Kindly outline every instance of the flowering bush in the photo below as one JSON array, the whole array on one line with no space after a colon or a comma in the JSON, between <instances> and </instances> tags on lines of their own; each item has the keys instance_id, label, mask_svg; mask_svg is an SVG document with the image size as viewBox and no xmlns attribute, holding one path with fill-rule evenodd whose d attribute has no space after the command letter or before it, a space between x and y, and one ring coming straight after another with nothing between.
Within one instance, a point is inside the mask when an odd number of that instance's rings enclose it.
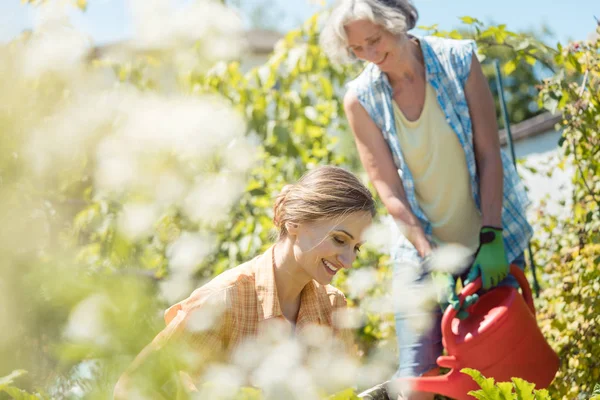
<instances>
[{"instance_id":1,"label":"flowering bush","mask_svg":"<svg viewBox=\"0 0 600 400\"><path fill-rule=\"evenodd\" d=\"M315 165L333 164L356 168L359 164L343 113L341 98L344 83L358 72L360 65L333 66L318 48L319 16L312 17L301 29L288 33L265 65L245 73L236 59L241 48L241 25L236 16L216 1L202 1L181 11L170 9L166 1L132 2L136 29L132 42L119 47L95 49L88 38L70 28L63 9L54 2L43 3L35 30L0 48L0 105L0 178L0 216L4 228L0 234L0 305L0 339L0 390L15 398L107 398L116 380L135 355L164 325L159 313L211 277L264 251L273 239L271 204L281 187ZM542 326L562 356L569 359L553 389L570 399L575 392L589 393L598 372L592 364L599 349L591 334L597 327L598 238L597 197L598 95L597 46L584 44L561 50L556 63L587 77L584 93L577 82L567 85L559 79L547 83L542 93L548 104L565 111L563 148L578 166L573 199L574 218L565 221L547 219L548 230L563 229L562 233L537 244L538 262L546 266L549 281L542 304ZM321 398L335 392L334 399L354 399L354 390L346 387L365 388L388 379L396 365L395 342L391 313L391 271L385 250L389 232L379 226L371 240L384 247L362 251L355 269L340 274L334 284L345 292L354 311L345 316L349 327L357 329L358 358L351 360L313 341L291 341L276 332L245 348L231 364L210 366L204 376L209 382L199 388L204 398L258 398L263 395L245 385L258 382L272 398ZM178 351L150 372L141 390L153 390L157 397L173 398L178 387L168 383L182 364L195 363ZM483 28L477 24L484 54L492 39L513 43L514 37L502 27ZM538 50L530 45L514 45L517 56L529 62ZM415 306L428 306L420 297L415 295ZM317 352L320 364L307 355ZM85 9L86 1L75 2Z\"/></svg>"}]
</instances>

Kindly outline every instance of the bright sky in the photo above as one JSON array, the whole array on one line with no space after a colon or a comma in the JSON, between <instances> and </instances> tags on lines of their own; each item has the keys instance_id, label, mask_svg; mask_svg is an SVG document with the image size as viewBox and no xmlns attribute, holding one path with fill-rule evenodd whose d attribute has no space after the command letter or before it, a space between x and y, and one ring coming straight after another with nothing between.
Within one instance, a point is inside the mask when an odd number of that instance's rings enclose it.
<instances>
[{"instance_id":1,"label":"bright sky","mask_svg":"<svg viewBox=\"0 0 600 400\"><path fill-rule=\"evenodd\" d=\"M582 40L595 30L594 16L600 18L600 0L551 1L547 0L505 0L499 1L477 0L414 0L420 14L419 25L428 25L439 24L440 29L451 29L460 25L458 17L468 15L487 22L505 23L510 30L538 29L545 23L554 33L554 38L550 44L554 45L556 41ZM74 12L74 24L80 29L91 34L97 44L102 44L127 38L131 31L127 7L127 0L89 0L89 7L86 13ZM283 32L293 28L320 8L318 0L232 0L228 3L241 3L244 10L252 9L254 5L268 3L271 18ZM0 0L0 41L6 41L32 25L33 13L31 6L22 5L20 0ZM174 0L175 3L182 3L187 0Z\"/></svg>"}]
</instances>

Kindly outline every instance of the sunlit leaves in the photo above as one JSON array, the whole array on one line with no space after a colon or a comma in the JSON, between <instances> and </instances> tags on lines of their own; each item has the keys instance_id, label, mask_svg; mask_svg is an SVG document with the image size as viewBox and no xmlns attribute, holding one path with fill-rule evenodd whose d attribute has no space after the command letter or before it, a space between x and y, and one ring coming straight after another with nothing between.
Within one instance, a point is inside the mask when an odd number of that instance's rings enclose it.
<instances>
[{"instance_id":1,"label":"sunlit leaves","mask_svg":"<svg viewBox=\"0 0 600 400\"><path fill-rule=\"evenodd\" d=\"M512 382L495 382L493 378L487 378L478 371L469 368L465 368L460 371L470 376L482 388L468 393L479 400L551 400L548 391L544 389L535 390L535 385L519 378L512 378Z\"/></svg>"},{"instance_id":2,"label":"sunlit leaves","mask_svg":"<svg viewBox=\"0 0 600 400\"><path fill-rule=\"evenodd\" d=\"M456 30L448 31L443 31L439 30L437 25L418 27L430 34L457 39L464 39L469 38L473 39L477 42L480 60L487 57L490 53L498 51L504 51L509 52L511 56L503 66L503 72L507 75L513 74L518 64L523 61L532 65L539 61L546 67L551 67L550 59L557 52L528 34L519 33L508 30L505 24L487 26L481 21L475 18L468 16L464 16L459 18L468 28L471 32L467 35Z\"/></svg>"},{"instance_id":3,"label":"sunlit leaves","mask_svg":"<svg viewBox=\"0 0 600 400\"><path fill-rule=\"evenodd\" d=\"M600 163L600 112L599 101L600 63L599 52L600 40L589 42L578 42L563 46L559 44L555 60L560 69L557 75L545 81L540 93L540 100L547 109L562 113L563 119L560 124L562 135L559 144L562 154L562 165L566 162L574 166L572 177L573 187L568 218L558 219L545 215L542 220L543 230L548 233L557 232L557 235L548 235L545 241L535 243L538 264L543 266L548 276L548 286L542 294L540 315L542 330L564 361L551 389L552 398L570 399L579 396L591 395L592 389L600 380L600 370L596 365L600 355L600 340L590 333L600 329L598 285L600 278L599 258L600 226L600 180L598 172Z\"/></svg>"}]
</instances>

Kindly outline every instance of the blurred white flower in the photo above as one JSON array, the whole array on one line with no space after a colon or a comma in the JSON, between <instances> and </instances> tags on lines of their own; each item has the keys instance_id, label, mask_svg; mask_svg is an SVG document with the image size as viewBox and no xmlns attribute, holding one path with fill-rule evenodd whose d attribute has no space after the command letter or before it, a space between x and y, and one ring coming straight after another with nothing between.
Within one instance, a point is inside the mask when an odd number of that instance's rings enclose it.
<instances>
[{"instance_id":1,"label":"blurred white flower","mask_svg":"<svg viewBox=\"0 0 600 400\"><path fill-rule=\"evenodd\" d=\"M355 385L358 373L360 369L359 364L355 358L341 352L333 352L329 349L331 356L326 364L322 364L317 368L313 365L310 371L314 381L317 386L330 392L339 391Z\"/></svg>"},{"instance_id":2,"label":"blurred white flower","mask_svg":"<svg viewBox=\"0 0 600 400\"><path fill-rule=\"evenodd\" d=\"M261 84L265 84L268 80L268 79L271 74L271 70L269 65L266 64L259 67L258 66L257 72L259 79L260 77Z\"/></svg>"},{"instance_id":3,"label":"blurred white flower","mask_svg":"<svg viewBox=\"0 0 600 400\"><path fill-rule=\"evenodd\" d=\"M443 272L453 274L459 274L465 271L469 267L469 263L473 254L473 251L459 244L445 244L435 249L432 253L430 261L430 267L434 271Z\"/></svg>"},{"instance_id":4,"label":"blurred white flower","mask_svg":"<svg viewBox=\"0 0 600 400\"><path fill-rule=\"evenodd\" d=\"M200 332L208 330L216 326L225 311L225 301L217 301L210 303L196 309L192 312L186 325L186 329L191 332Z\"/></svg>"},{"instance_id":5,"label":"blurred white flower","mask_svg":"<svg viewBox=\"0 0 600 400\"><path fill-rule=\"evenodd\" d=\"M252 143L252 141L245 138L236 138L228 144L224 152L224 160L228 170L240 173L247 173L257 160L258 152L258 146Z\"/></svg>"},{"instance_id":6,"label":"blurred white flower","mask_svg":"<svg viewBox=\"0 0 600 400\"><path fill-rule=\"evenodd\" d=\"M204 179L199 178L189 194L185 199L183 205L184 211L188 217L194 221L203 221L209 223L216 223L224 221L229 216L229 212L234 203L242 193L245 187L245 182L242 177L229 174L222 175L203 177Z\"/></svg>"},{"instance_id":7,"label":"blurred white flower","mask_svg":"<svg viewBox=\"0 0 600 400\"><path fill-rule=\"evenodd\" d=\"M400 394L398 398L408 398L413 391L413 386L411 382L407 380L398 379L396 380L391 380L388 386L388 392Z\"/></svg>"},{"instance_id":8,"label":"blurred white flower","mask_svg":"<svg viewBox=\"0 0 600 400\"><path fill-rule=\"evenodd\" d=\"M110 334L106 327L105 318L105 314L110 304L111 300L106 295L100 294L93 294L82 301L76 306L72 310L64 332L66 337L70 340L77 342L90 342L100 346L108 346L111 340Z\"/></svg>"},{"instance_id":9,"label":"blurred white flower","mask_svg":"<svg viewBox=\"0 0 600 400\"><path fill-rule=\"evenodd\" d=\"M332 344L333 337L331 329L329 327L313 324L303 329L297 336L300 345L309 347L320 348L331 348ZM335 325L337 318L343 319L343 316L336 316L336 312L333 316ZM345 321L340 321L340 324L344 322Z\"/></svg>"},{"instance_id":10,"label":"blurred white flower","mask_svg":"<svg viewBox=\"0 0 600 400\"><path fill-rule=\"evenodd\" d=\"M78 399L83 398L86 393L86 392L82 387L82 386L78 384L75 384L72 386L66 391L69 398L73 398Z\"/></svg>"},{"instance_id":11,"label":"blurred white flower","mask_svg":"<svg viewBox=\"0 0 600 400\"><path fill-rule=\"evenodd\" d=\"M272 400L286 399L293 400L316 400L321 398L310 374L304 367L300 366L291 371L286 371L288 374L279 374L275 377L280 379L271 379L265 386L261 386L265 395L265 399Z\"/></svg>"},{"instance_id":12,"label":"blurred white flower","mask_svg":"<svg viewBox=\"0 0 600 400\"><path fill-rule=\"evenodd\" d=\"M71 22L68 13L70 5L63 1L53 1L51 2L43 2L33 10L33 28L36 30L50 29L67 25Z\"/></svg>"},{"instance_id":13,"label":"blurred white flower","mask_svg":"<svg viewBox=\"0 0 600 400\"><path fill-rule=\"evenodd\" d=\"M395 293L399 293L393 297L393 307L395 312L401 312L413 329L419 332L425 332L432 326L434 319L434 315L433 311L438 304L436 288L431 279L426 279L421 281L407 280L401 280L402 278L397 275L394 276Z\"/></svg>"},{"instance_id":14,"label":"blurred white flower","mask_svg":"<svg viewBox=\"0 0 600 400\"><path fill-rule=\"evenodd\" d=\"M68 73L81 65L91 48L91 41L88 37L74 29L69 23L67 5L59 1L48 1L37 6L34 21L34 31L27 41L24 55L22 72L29 77L35 77L49 71Z\"/></svg>"},{"instance_id":15,"label":"blurred white flower","mask_svg":"<svg viewBox=\"0 0 600 400\"><path fill-rule=\"evenodd\" d=\"M81 168L82 160L90 150L98 131L111 125L116 116L115 99L114 94L97 87L98 82L92 82L72 89L70 97L72 100L59 109L52 115L47 117L33 129L25 148L24 155L37 174L50 174L54 176L59 169L70 170L77 168ZM83 95L81 91L87 92Z\"/></svg>"},{"instance_id":16,"label":"blurred white flower","mask_svg":"<svg viewBox=\"0 0 600 400\"><path fill-rule=\"evenodd\" d=\"M357 329L362 326L363 318L360 310L355 308L343 308L341 309L335 310L332 316L333 322L336 327L343 329Z\"/></svg>"},{"instance_id":17,"label":"blurred white flower","mask_svg":"<svg viewBox=\"0 0 600 400\"><path fill-rule=\"evenodd\" d=\"M234 110L225 102L215 97L203 97L184 95L177 95L163 96L156 94L147 94L127 97L123 104L125 108L123 123L120 127L119 134L129 140L132 145L141 143L145 145L137 147L138 151L149 154L160 152L172 152L178 157L184 160L195 160L210 159L216 151L225 147L233 140L243 136L245 129L245 124L240 114Z\"/></svg>"},{"instance_id":18,"label":"blurred white flower","mask_svg":"<svg viewBox=\"0 0 600 400\"><path fill-rule=\"evenodd\" d=\"M385 253L389 253L397 238L397 229L394 224L393 219L389 218L381 218L377 221L374 221L367 229L364 234L364 237L367 245Z\"/></svg>"},{"instance_id":19,"label":"blurred white flower","mask_svg":"<svg viewBox=\"0 0 600 400\"><path fill-rule=\"evenodd\" d=\"M161 174L157 177L154 196L156 200L157 205L164 206L168 206L180 203L187 189L187 182L174 171L168 171Z\"/></svg>"},{"instance_id":20,"label":"blurred white flower","mask_svg":"<svg viewBox=\"0 0 600 400\"><path fill-rule=\"evenodd\" d=\"M254 338L251 337L241 342L243 343L236 347L231 357L232 363L239 367L244 371L251 372L263 361L264 353L263 345Z\"/></svg>"},{"instance_id":21,"label":"blurred white flower","mask_svg":"<svg viewBox=\"0 0 600 400\"><path fill-rule=\"evenodd\" d=\"M369 267L364 268L356 269L351 270L347 279L348 295L353 298L361 298L365 296L369 290L371 290L377 283L377 272L375 268Z\"/></svg>"},{"instance_id":22,"label":"blurred white flower","mask_svg":"<svg viewBox=\"0 0 600 400\"><path fill-rule=\"evenodd\" d=\"M202 381L207 383L199 385L199 393L196 398L203 399L229 399L234 397L244 383L244 375L235 365L227 364L211 364L203 375Z\"/></svg>"},{"instance_id":23,"label":"blurred white flower","mask_svg":"<svg viewBox=\"0 0 600 400\"><path fill-rule=\"evenodd\" d=\"M97 168L95 172L95 181L96 185L95 189L98 191L115 192L120 193L133 186L133 184L139 176L139 169L135 159L121 151L120 152L103 157L101 155L97 161ZM101 145L98 150L102 149Z\"/></svg>"},{"instance_id":24,"label":"blurred white flower","mask_svg":"<svg viewBox=\"0 0 600 400\"><path fill-rule=\"evenodd\" d=\"M362 300L360 304L360 308L365 312L372 314L381 315L389 314L393 313L393 304L392 300L391 289L385 291L383 295L373 296L369 296Z\"/></svg>"},{"instance_id":25,"label":"blurred white flower","mask_svg":"<svg viewBox=\"0 0 600 400\"><path fill-rule=\"evenodd\" d=\"M129 239L134 241L144 237L150 235L153 229L154 224L158 215L158 211L153 204L125 204L119 217L118 226L120 231Z\"/></svg>"},{"instance_id":26,"label":"blurred white flower","mask_svg":"<svg viewBox=\"0 0 600 400\"><path fill-rule=\"evenodd\" d=\"M387 381L395 370L388 365L375 363L369 363L359 367L356 375L357 379L355 383L358 387L365 388L370 388L383 382Z\"/></svg>"},{"instance_id":27,"label":"blurred white flower","mask_svg":"<svg viewBox=\"0 0 600 400\"><path fill-rule=\"evenodd\" d=\"M183 6L175 7L170 0L130 0L130 6L134 29L134 42L136 46L155 50L162 49L182 48L191 46L200 40L214 52L206 51L205 55L215 60L221 58L229 59L239 54L241 50L241 36L243 25L240 17L231 9L217 1L204 0L191 2Z\"/></svg>"},{"instance_id":28,"label":"blurred white flower","mask_svg":"<svg viewBox=\"0 0 600 400\"><path fill-rule=\"evenodd\" d=\"M159 287L162 298L169 304L173 304L187 297L192 291L194 287L193 281L188 273L173 273L165 280L160 282Z\"/></svg>"},{"instance_id":29,"label":"blurred white flower","mask_svg":"<svg viewBox=\"0 0 600 400\"><path fill-rule=\"evenodd\" d=\"M216 239L212 236L189 232L185 232L175 241L167 246L166 255L169 261L169 265L176 274L192 274L200 262L209 254L213 251Z\"/></svg>"},{"instance_id":30,"label":"blurred white flower","mask_svg":"<svg viewBox=\"0 0 600 400\"><path fill-rule=\"evenodd\" d=\"M301 57L305 56L308 46L306 45L298 45L289 50L287 57L285 61L285 65L288 70L291 70L296 67ZM283 52L288 49L282 48Z\"/></svg>"},{"instance_id":31,"label":"blurred white flower","mask_svg":"<svg viewBox=\"0 0 600 400\"><path fill-rule=\"evenodd\" d=\"M263 388L267 388L272 387L282 382L286 382L300 369L303 353L302 348L297 341L292 339L288 340L283 340L269 348L265 348L267 351L260 366L254 371L253 380L257 385Z\"/></svg>"}]
</instances>

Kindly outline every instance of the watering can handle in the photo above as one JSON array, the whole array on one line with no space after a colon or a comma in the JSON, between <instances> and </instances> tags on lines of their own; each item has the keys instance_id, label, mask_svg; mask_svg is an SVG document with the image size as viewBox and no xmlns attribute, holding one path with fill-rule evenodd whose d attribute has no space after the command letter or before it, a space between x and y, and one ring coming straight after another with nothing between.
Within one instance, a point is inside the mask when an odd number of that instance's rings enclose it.
<instances>
[{"instance_id":1,"label":"watering can handle","mask_svg":"<svg viewBox=\"0 0 600 400\"><path fill-rule=\"evenodd\" d=\"M516 265L512 264L510 267L510 273L515 277L521 288L524 299L534 316L536 313L531 290L529 283L522 270ZM457 311L452 306L448 306L444 313L442 320L442 331L444 337L452 337L453 335L451 328L451 322L456 317ZM461 305L465 302L466 297L476 293L482 286L481 276L474 281L465 286L460 293L458 297Z\"/></svg>"}]
</instances>

